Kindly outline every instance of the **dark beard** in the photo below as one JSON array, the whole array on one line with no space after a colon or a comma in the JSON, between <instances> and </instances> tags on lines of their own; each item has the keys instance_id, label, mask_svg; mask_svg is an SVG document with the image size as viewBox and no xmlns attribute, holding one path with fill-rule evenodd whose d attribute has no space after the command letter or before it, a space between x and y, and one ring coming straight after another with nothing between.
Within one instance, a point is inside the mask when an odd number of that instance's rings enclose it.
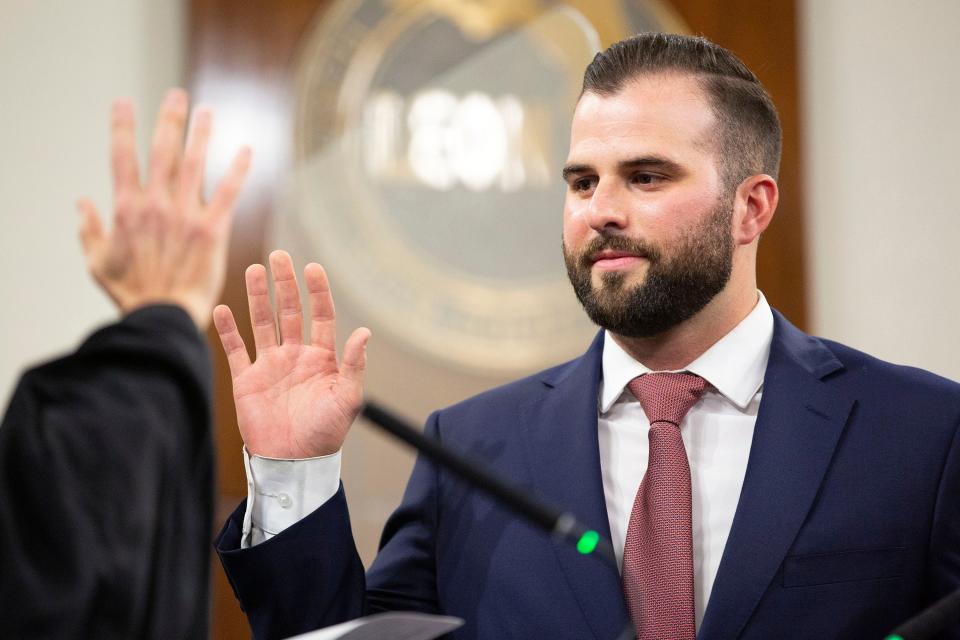
<instances>
[{"instance_id":1,"label":"dark beard","mask_svg":"<svg viewBox=\"0 0 960 640\"><path fill-rule=\"evenodd\" d=\"M686 321L704 308L726 285L731 275L734 245L731 230L732 208L719 205L703 223L680 238L667 256L666 251L643 240L616 235L599 236L578 255L571 255L564 244L563 250L568 276L577 296L591 320L601 327L623 337L648 337L660 334ZM625 285L626 274L622 272L603 273L600 287L595 289L592 284L590 255L605 249L627 251L645 257L649 263L646 277L642 284L629 288Z\"/></svg>"}]
</instances>

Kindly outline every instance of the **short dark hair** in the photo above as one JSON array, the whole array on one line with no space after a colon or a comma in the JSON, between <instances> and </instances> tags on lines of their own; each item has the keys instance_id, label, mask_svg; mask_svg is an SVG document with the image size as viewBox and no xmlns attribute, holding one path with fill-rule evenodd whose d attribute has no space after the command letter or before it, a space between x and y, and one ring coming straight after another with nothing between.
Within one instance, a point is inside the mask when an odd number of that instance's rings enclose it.
<instances>
[{"instance_id":1,"label":"short dark hair","mask_svg":"<svg viewBox=\"0 0 960 640\"><path fill-rule=\"evenodd\" d=\"M730 51L702 37L649 32L640 34L613 44L606 50L596 55L585 71L581 96L588 92L604 96L616 94L631 81L642 76L674 72L690 74L697 78L707 94L719 124L715 143L720 154L720 168L725 185L731 190L750 175L765 173L777 178L781 153L781 129L778 115L771 97L753 72Z\"/></svg>"}]
</instances>

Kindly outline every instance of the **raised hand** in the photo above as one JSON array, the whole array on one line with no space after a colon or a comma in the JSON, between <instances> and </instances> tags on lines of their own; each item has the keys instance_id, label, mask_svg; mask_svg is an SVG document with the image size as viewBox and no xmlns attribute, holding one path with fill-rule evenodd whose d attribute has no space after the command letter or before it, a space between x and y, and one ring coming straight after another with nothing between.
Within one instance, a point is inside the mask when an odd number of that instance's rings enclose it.
<instances>
[{"instance_id":1,"label":"raised hand","mask_svg":"<svg viewBox=\"0 0 960 640\"><path fill-rule=\"evenodd\" d=\"M284 251L273 251L269 257L274 285L276 312L270 302L266 269L261 265L251 265L246 272L246 288L256 351L255 362L251 361L230 308L222 304L214 309L214 322L228 359L240 432L247 448L253 454L276 458L305 458L331 454L339 450L361 406L366 345L371 333L365 328L356 329L346 341L342 362L338 365L335 343L336 333L334 305L326 275L320 264L311 263L305 267L304 274L310 309L310 342L303 341L303 316L298 285L290 256Z\"/></svg>"},{"instance_id":2,"label":"raised hand","mask_svg":"<svg viewBox=\"0 0 960 640\"><path fill-rule=\"evenodd\" d=\"M246 146L239 151L208 203L202 197L203 174L213 115L206 109L197 109L185 152L183 148L183 138L188 112L188 95L181 89L172 89L161 105L151 147L147 182L141 183L136 150L133 107L126 99L113 104L111 124L111 156L114 190L114 214L112 229L106 233L96 208L89 199L81 199L77 204L82 216L80 235L89 270L98 283L124 313L146 304L171 303L183 306L201 329L208 326L212 308L219 298L224 282L229 235L233 208L249 167L251 152Z\"/></svg>"}]
</instances>

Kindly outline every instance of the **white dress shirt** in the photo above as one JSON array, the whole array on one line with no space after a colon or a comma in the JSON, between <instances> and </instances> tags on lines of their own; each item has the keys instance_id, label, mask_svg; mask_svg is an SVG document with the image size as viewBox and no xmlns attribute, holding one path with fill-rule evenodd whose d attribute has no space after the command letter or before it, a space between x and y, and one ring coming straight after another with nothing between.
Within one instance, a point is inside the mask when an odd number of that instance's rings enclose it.
<instances>
[{"instance_id":1,"label":"white dress shirt","mask_svg":"<svg viewBox=\"0 0 960 640\"><path fill-rule=\"evenodd\" d=\"M763 295L758 293L758 303L743 321L684 369L705 378L711 385L682 421L681 432L691 468L696 625L699 629L740 495L750 449L773 332L773 315ZM651 371L628 354L607 334L602 355L603 379L598 400L598 430L602 478L613 545L620 565L632 505L647 466L649 422L640 405L626 386L634 377ZM340 454L302 460L281 460L249 455L243 450L248 482L248 500L243 527L242 547L249 547L268 539L314 511L338 491L340 475Z\"/></svg>"}]
</instances>

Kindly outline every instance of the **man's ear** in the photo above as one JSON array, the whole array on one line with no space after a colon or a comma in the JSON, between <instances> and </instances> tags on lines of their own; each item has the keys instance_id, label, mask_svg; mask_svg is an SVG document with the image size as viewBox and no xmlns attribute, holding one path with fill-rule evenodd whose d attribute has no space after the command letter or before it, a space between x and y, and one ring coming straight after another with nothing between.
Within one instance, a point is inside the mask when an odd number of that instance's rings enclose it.
<instances>
[{"instance_id":1,"label":"man's ear","mask_svg":"<svg viewBox=\"0 0 960 640\"><path fill-rule=\"evenodd\" d=\"M743 245L752 243L770 224L777 206L779 194L777 183L771 176L764 174L758 174L745 179L738 187L735 195L732 233L736 242Z\"/></svg>"}]
</instances>

